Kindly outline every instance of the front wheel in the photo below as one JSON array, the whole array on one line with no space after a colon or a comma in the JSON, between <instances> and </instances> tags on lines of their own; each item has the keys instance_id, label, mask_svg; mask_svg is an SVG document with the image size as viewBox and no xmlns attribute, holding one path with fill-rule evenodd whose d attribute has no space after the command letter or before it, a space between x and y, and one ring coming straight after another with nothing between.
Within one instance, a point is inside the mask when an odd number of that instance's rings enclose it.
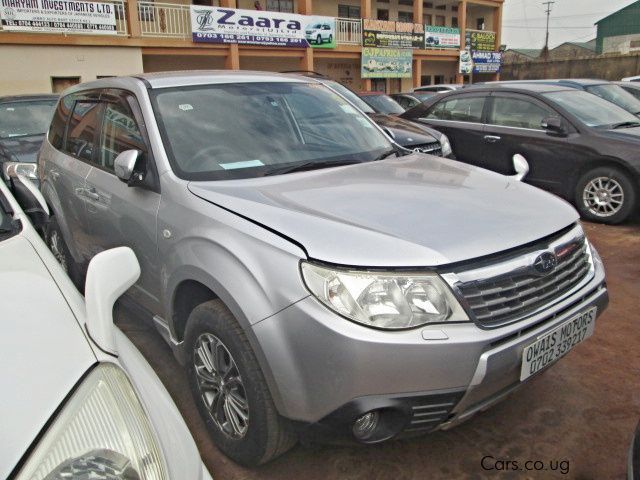
<instances>
[{"instance_id":1,"label":"front wheel","mask_svg":"<svg viewBox=\"0 0 640 480\"><path fill-rule=\"evenodd\" d=\"M617 224L622 222L630 216L636 203L636 190L632 181L626 173L615 167L597 167L582 176L578 181L575 196L575 203L583 218L591 221L609 224Z\"/></svg>"},{"instance_id":2,"label":"front wheel","mask_svg":"<svg viewBox=\"0 0 640 480\"><path fill-rule=\"evenodd\" d=\"M330 34L328 40L328 41L330 44L333 43L333 38L332 34Z\"/></svg>"},{"instance_id":3,"label":"front wheel","mask_svg":"<svg viewBox=\"0 0 640 480\"><path fill-rule=\"evenodd\" d=\"M316 39L316 44L320 45L324 42L322 42L322 39L321 35L318 35Z\"/></svg>"},{"instance_id":4,"label":"front wheel","mask_svg":"<svg viewBox=\"0 0 640 480\"><path fill-rule=\"evenodd\" d=\"M265 463L287 451L295 444L296 440L288 422L278 414L259 365L244 332L231 313L220 300L211 300L196 307L189 316L185 338L185 345L189 356L187 366L190 386L199 410L216 445L228 456L242 465L253 466Z\"/></svg>"},{"instance_id":5,"label":"front wheel","mask_svg":"<svg viewBox=\"0 0 640 480\"><path fill-rule=\"evenodd\" d=\"M52 216L49 220L48 224L45 230L45 239L46 243L53 255L78 289L83 292L83 277L81 267L75 262L63 237L61 229L57 221L56 216Z\"/></svg>"}]
</instances>

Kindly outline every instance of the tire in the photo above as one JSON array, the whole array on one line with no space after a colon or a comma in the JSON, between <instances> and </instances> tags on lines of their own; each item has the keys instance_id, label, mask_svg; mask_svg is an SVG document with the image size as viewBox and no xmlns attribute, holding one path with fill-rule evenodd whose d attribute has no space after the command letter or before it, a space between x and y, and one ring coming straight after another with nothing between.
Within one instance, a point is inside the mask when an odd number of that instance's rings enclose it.
<instances>
[{"instance_id":1,"label":"tire","mask_svg":"<svg viewBox=\"0 0 640 480\"><path fill-rule=\"evenodd\" d=\"M608 224L618 224L627 219L633 211L637 201L637 190L629 175L620 169L612 166L603 166L594 169L586 173L578 180L576 188L574 202L582 217L586 220Z\"/></svg>"},{"instance_id":2,"label":"tire","mask_svg":"<svg viewBox=\"0 0 640 480\"><path fill-rule=\"evenodd\" d=\"M331 43L329 44L333 43L333 37L331 33L329 36L328 42Z\"/></svg>"},{"instance_id":3,"label":"tire","mask_svg":"<svg viewBox=\"0 0 640 480\"><path fill-rule=\"evenodd\" d=\"M321 45L323 42L321 35L318 35L316 39L316 44Z\"/></svg>"},{"instance_id":4,"label":"tire","mask_svg":"<svg viewBox=\"0 0 640 480\"><path fill-rule=\"evenodd\" d=\"M45 240L47 245L56 259L70 278L76 287L80 292L84 292L84 277L81 266L75 262L65 241L58 223L56 216L51 216L45 231Z\"/></svg>"},{"instance_id":5,"label":"tire","mask_svg":"<svg viewBox=\"0 0 640 480\"><path fill-rule=\"evenodd\" d=\"M256 466L267 462L284 453L296 444L297 439L288 421L280 416L277 412L258 362L243 330L231 313L220 300L211 300L196 307L189 315L185 337L185 349L189 382L195 402L212 438L221 451L238 463L245 466ZM212 345L218 353L218 362L204 352L213 350ZM248 418L245 422L238 411ZM215 370L225 373L216 376ZM209 360L204 363L202 354ZM237 422L228 421L233 416ZM227 411L233 412L231 416L227 415ZM232 408L234 404L238 409Z\"/></svg>"}]
</instances>

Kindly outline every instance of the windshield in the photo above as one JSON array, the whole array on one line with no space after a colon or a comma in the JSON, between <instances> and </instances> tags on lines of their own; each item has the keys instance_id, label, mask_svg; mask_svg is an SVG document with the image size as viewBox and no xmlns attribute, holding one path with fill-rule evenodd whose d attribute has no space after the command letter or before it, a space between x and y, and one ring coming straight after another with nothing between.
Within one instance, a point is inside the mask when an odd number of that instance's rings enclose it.
<instances>
[{"instance_id":1,"label":"windshield","mask_svg":"<svg viewBox=\"0 0 640 480\"><path fill-rule=\"evenodd\" d=\"M400 114L406 110L394 100L390 97L386 95L363 95L361 98L375 110L376 112L384 114Z\"/></svg>"},{"instance_id":2,"label":"windshield","mask_svg":"<svg viewBox=\"0 0 640 480\"><path fill-rule=\"evenodd\" d=\"M334 81L323 81L323 83L332 89L336 91L361 110L366 113L375 113L375 111L365 102L356 94L348 88L338 82Z\"/></svg>"},{"instance_id":3,"label":"windshield","mask_svg":"<svg viewBox=\"0 0 640 480\"><path fill-rule=\"evenodd\" d=\"M421 92L417 91L412 93L413 96L417 98L420 102L423 102L433 97L436 94L433 92Z\"/></svg>"},{"instance_id":4,"label":"windshield","mask_svg":"<svg viewBox=\"0 0 640 480\"><path fill-rule=\"evenodd\" d=\"M152 95L155 113L172 166L180 177L193 180L208 180L257 177L272 174L290 166L315 163L319 169L323 163L374 161L394 147L371 121L333 91L319 83L266 83L225 84L172 88L154 91Z\"/></svg>"},{"instance_id":5,"label":"windshield","mask_svg":"<svg viewBox=\"0 0 640 480\"><path fill-rule=\"evenodd\" d=\"M4 103L0 104L0 138L4 139L8 138L44 134L48 129L56 103L55 99L45 101L32 101Z\"/></svg>"},{"instance_id":6,"label":"windshield","mask_svg":"<svg viewBox=\"0 0 640 480\"><path fill-rule=\"evenodd\" d=\"M621 87L613 84L605 84L601 85L586 87L586 91L605 99L615 104L636 115L640 114L640 101Z\"/></svg>"},{"instance_id":7,"label":"windshield","mask_svg":"<svg viewBox=\"0 0 640 480\"><path fill-rule=\"evenodd\" d=\"M571 90L569 91L562 91L546 93L542 95L555 102L575 116L582 122L588 126L593 127L609 127L613 125L629 122L637 122L638 118L621 108L605 100L584 91Z\"/></svg>"}]
</instances>

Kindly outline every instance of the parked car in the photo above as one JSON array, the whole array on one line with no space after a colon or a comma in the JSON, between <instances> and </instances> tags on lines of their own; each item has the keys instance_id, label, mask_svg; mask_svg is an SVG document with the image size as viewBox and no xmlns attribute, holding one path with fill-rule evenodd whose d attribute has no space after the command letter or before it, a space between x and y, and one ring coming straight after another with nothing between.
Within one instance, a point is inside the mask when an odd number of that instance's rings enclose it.
<instances>
[{"instance_id":1,"label":"parked car","mask_svg":"<svg viewBox=\"0 0 640 480\"><path fill-rule=\"evenodd\" d=\"M640 480L640 422L636 428L630 447L628 456L627 469L627 480Z\"/></svg>"},{"instance_id":2,"label":"parked car","mask_svg":"<svg viewBox=\"0 0 640 480\"><path fill-rule=\"evenodd\" d=\"M514 154L522 154L529 162L531 169L527 177L529 183L554 193L572 202L586 219L606 223L619 223L628 218L637 207L640 181L640 159L637 154L640 143L640 125L638 118L604 99L573 88L539 83L525 84L501 83L481 86L441 95L405 113L402 118L418 121L443 131L450 140L457 159L504 174L514 173L511 159Z\"/></svg>"},{"instance_id":3,"label":"parked car","mask_svg":"<svg viewBox=\"0 0 640 480\"><path fill-rule=\"evenodd\" d=\"M130 246L140 259L143 274L129 293L149 314L185 368L196 404L220 450L244 465L266 462L293 446L297 437L370 443L452 427L499 400L593 333L596 317L606 308L608 298L602 263L580 226L577 212L564 201L512 178L447 159L407 151L392 143L374 122L338 94L313 79L266 73L217 71L164 73L105 79L71 88L61 99L39 159L43 194L55 212L50 222L62 235L68 262L82 268L95 252L117 245ZM76 137L92 142L92 157L78 157L74 152ZM526 163L516 156L519 177L526 172ZM133 150L129 138L142 139Z\"/></svg>"},{"instance_id":4,"label":"parked car","mask_svg":"<svg viewBox=\"0 0 640 480\"><path fill-rule=\"evenodd\" d=\"M2 304L3 334L0 343L0 367L2 426L0 433L0 477L18 480L40 478L52 479L73 478L167 479L188 478L210 480L188 428L163 385L140 353L112 321L113 302L138 279L140 271L135 255L126 247L105 251L93 258L88 267L86 298L81 296L31 224L29 219L4 183L0 181L0 300ZM38 190L26 180L15 180L15 187L32 202L27 205L29 213L44 222L47 208L45 201L38 202Z\"/></svg>"},{"instance_id":5,"label":"parked car","mask_svg":"<svg viewBox=\"0 0 640 480\"><path fill-rule=\"evenodd\" d=\"M439 93L452 91L460 89L465 86L461 84L438 84L436 85L428 85L414 88L414 92L430 92L435 94Z\"/></svg>"},{"instance_id":6,"label":"parked car","mask_svg":"<svg viewBox=\"0 0 640 480\"><path fill-rule=\"evenodd\" d=\"M640 99L638 99L614 83L603 80L591 79L559 79L555 80L539 80L507 81L499 83L511 84L526 83L528 84L535 83L554 85L573 88L591 93L617 105L627 111L637 116L640 116ZM499 82L485 82L489 84L497 83Z\"/></svg>"},{"instance_id":7,"label":"parked car","mask_svg":"<svg viewBox=\"0 0 640 480\"><path fill-rule=\"evenodd\" d=\"M342 96L352 104L366 114L389 134L396 143L403 147L411 150L438 156L452 157L453 153L449 142L445 135L431 128L416 122L401 119L396 116L377 113L354 92L342 84L318 73L309 71L299 71L282 73L293 73L314 79Z\"/></svg>"},{"instance_id":8,"label":"parked car","mask_svg":"<svg viewBox=\"0 0 640 480\"><path fill-rule=\"evenodd\" d=\"M406 110L388 95L383 92L375 91L363 91L358 93L358 96L366 103L377 113L388 115L399 115Z\"/></svg>"},{"instance_id":9,"label":"parked car","mask_svg":"<svg viewBox=\"0 0 640 480\"><path fill-rule=\"evenodd\" d=\"M622 78L622 81L625 82L640 82L640 76L634 76L630 77Z\"/></svg>"},{"instance_id":10,"label":"parked car","mask_svg":"<svg viewBox=\"0 0 640 480\"><path fill-rule=\"evenodd\" d=\"M392 94L389 96L399 104L406 110L414 107L420 104L433 96L435 94L428 92L412 92L408 93L400 93Z\"/></svg>"},{"instance_id":11,"label":"parked car","mask_svg":"<svg viewBox=\"0 0 640 480\"><path fill-rule=\"evenodd\" d=\"M613 82L618 85L623 89L632 95L636 98L640 100L640 83L636 82L629 81L627 82Z\"/></svg>"},{"instance_id":12,"label":"parked car","mask_svg":"<svg viewBox=\"0 0 640 480\"><path fill-rule=\"evenodd\" d=\"M36 158L57 101L57 95L21 95L0 97L0 164L4 180L7 181L10 175L18 173L37 181L36 166Z\"/></svg>"},{"instance_id":13,"label":"parked car","mask_svg":"<svg viewBox=\"0 0 640 480\"><path fill-rule=\"evenodd\" d=\"M333 42L333 30L328 23L317 23L307 26L305 33L306 38L309 43L314 44L320 45L326 42L331 43Z\"/></svg>"}]
</instances>

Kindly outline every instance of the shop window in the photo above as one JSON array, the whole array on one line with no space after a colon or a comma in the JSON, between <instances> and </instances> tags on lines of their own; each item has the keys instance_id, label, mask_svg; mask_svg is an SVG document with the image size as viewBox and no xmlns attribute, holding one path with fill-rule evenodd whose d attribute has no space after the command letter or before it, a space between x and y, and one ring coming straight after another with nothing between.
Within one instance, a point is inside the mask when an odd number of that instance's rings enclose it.
<instances>
[{"instance_id":1,"label":"shop window","mask_svg":"<svg viewBox=\"0 0 640 480\"><path fill-rule=\"evenodd\" d=\"M445 80L444 75L435 75L434 78L434 84L437 85L445 83Z\"/></svg>"},{"instance_id":2,"label":"shop window","mask_svg":"<svg viewBox=\"0 0 640 480\"><path fill-rule=\"evenodd\" d=\"M377 0L379 4L380 3L388 3L386 4L390 3L390 0Z\"/></svg>"},{"instance_id":3,"label":"shop window","mask_svg":"<svg viewBox=\"0 0 640 480\"><path fill-rule=\"evenodd\" d=\"M383 9L377 9L377 19L380 20L389 20L389 10Z\"/></svg>"},{"instance_id":4,"label":"shop window","mask_svg":"<svg viewBox=\"0 0 640 480\"><path fill-rule=\"evenodd\" d=\"M476 29L479 30L484 30L485 28L485 24L484 19L485 18L481 17L476 20Z\"/></svg>"},{"instance_id":5,"label":"shop window","mask_svg":"<svg viewBox=\"0 0 640 480\"><path fill-rule=\"evenodd\" d=\"M398 0L398 4L400 5L404 5L411 6L413 5L413 0Z\"/></svg>"},{"instance_id":6,"label":"shop window","mask_svg":"<svg viewBox=\"0 0 640 480\"><path fill-rule=\"evenodd\" d=\"M399 11L398 14L398 21L401 22L409 23L413 23L413 13L411 12L407 12Z\"/></svg>"},{"instance_id":7,"label":"shop window","mask_svg":"<svg viewBox=\"0 0 640 480\"><path fill-rule=\"evenodd\" d=\"M423 7L426 8L433 8L433 3L431 2L423 2Z\"/></svg>"},{"instance_id":8,"label":"shop window","mask_svg":"<svg viewBox=\"0 0 640 480\"><path fill-rule=\"evenodd\" d=\"M460 8L456 5L452 6L452 11L454 12L458 12L458 8Z\"/></svg>"},{"instance_id":9,"label":"shop window","mask_svg":"<svg viewBox=\"0 0 640 480\"><path fill-rule=\"evenodd\" d=\"M435 9L440 10L446 10L446 5L437 5L435 8Z\"/></svg>"},{"instance_id":10,"label":"shop window","mask_svg":"<svg viewBox=\"0 0 640 480\"><path fill-rule=\"evenodd\" d=\"M275 11L289 13L294 13L294 9L293 0L267 0L266 9L270 11Z\"/></svg>"},{"instance_id":11,"label":"shop window","mask_svg":"<svg viewBox=\"0 0 640 480\"><path fill-rule=\"evenodd\" d=\"M432 20L433 22L433 18L431 14L424 14L423 17L423 23L426 25L433 25Z\"/></svg>"},{"instance_id":12,"label":"shop window","mask_svg":"<svg viewBox=\"0 0 640 480\"><path fill-rule=\"evenodd\" d=\"M52 91L54 93L59 93L68 88L72 86L80 83L80 76L76 77L51 77Z\"/></svg>"},{"instance_id":13,"label":"shop window","mask_svg":"<svg viewBox=\"0 0 640 480\"><path fill-rule=\"evenodd\" d=\"M192 4L194 5L205 6L214 6L212 0L192 0Z\"/></svg>"},{"instance_id":14,"label":"shop window","mask_svg":"<svg viewBox=\"0 0 640 480\"><path fill-rule=\"evenodd\" d=\"M432 84L431 77L432 76L428 75L426 76L421 76L421 86L428 86Z\"/></svg>"},{"instance_id":15,"label":"shop window","mask_svg":"<svg viewBox=\"0 0 640 480\"><path fill-rule=\"evenodd\" d=\"M451 27L454 28L458 28L459 24L458 23L458 17L452 17L451 20Z\"/></svg>"},{"instance_id":16,"label":"shop window","mask_svg":"<svg viewBox=\"0 0 640 480\"><path fill-rule=\"evenodd\" d=\"M360 6L342 5L338 5L338 16L342 18L361 18L361 11Z\"/></svg>"},{"instance_id":17,"label":"shop window","mask_svg":"<svg viewBox=\"0 0 640 480\"><path fill-rule=\"evenodd\" d=\"M435 25L438 26L446 26L446 17L441 15L436 15L435 20Z\"/></svg>"},{"instance_id":18,"label":"shop window","mask_svg":"<svg viewBox=\"0 0 640 480\"><path fill-rule=\"evenodd\" d=\"M386 79L382 79L378 78L379 79L372 79L372 91L376 91L385 92L386 94L387 88L387 83Z\"/></svg>"}]
</instances>

